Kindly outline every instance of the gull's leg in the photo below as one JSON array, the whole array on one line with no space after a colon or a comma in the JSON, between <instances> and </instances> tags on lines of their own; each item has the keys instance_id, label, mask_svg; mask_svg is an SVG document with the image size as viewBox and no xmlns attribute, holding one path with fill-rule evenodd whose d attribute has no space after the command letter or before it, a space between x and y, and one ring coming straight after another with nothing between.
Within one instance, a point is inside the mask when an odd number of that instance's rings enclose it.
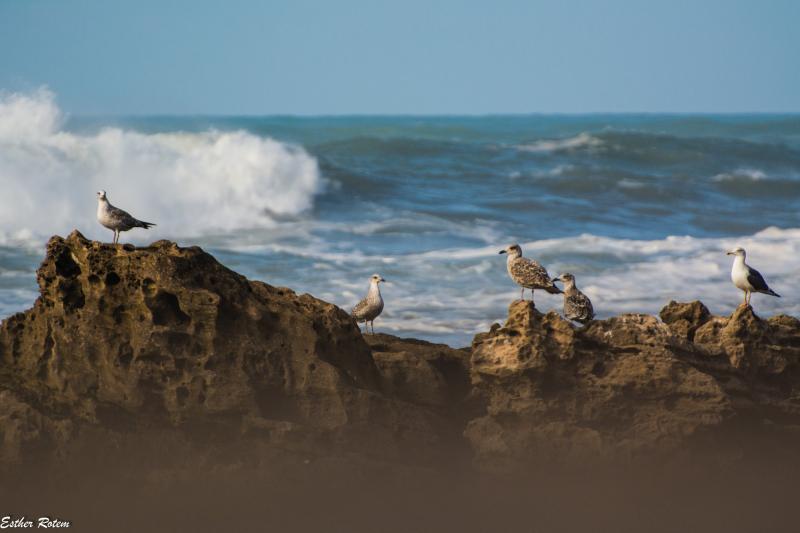
<instances>
[{"instance_id":1,"label":"gull's leg","mask_svg":"<svg viewBox=\"0 0 800 533\"><path fill-rule=\"evenodd\" d=\"M521 290L521 294L520 299L524 301L524 287L522 287Z\"/></svg>"},{"instance_id":2,"label":"gull's leg","mask_svg":"<svg viewBox=\"0 0 800 533\"><path fill-rule=\"evenodd\" d=\"M535 308L534 299L534 289L531 289L531 302L534 306Z\"/></svg>"}]
</instances>

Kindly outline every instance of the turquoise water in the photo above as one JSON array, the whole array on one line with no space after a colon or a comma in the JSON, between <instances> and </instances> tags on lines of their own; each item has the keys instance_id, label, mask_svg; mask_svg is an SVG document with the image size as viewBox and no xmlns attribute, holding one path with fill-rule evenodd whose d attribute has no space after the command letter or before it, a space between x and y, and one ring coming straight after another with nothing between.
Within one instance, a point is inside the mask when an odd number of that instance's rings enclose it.
<instances>
[{"instance_id":1,"label":"turquoise water","mask_svg":"<svg viewBox=\"0 0 800 533\"><path fill-rule=\"evenodd\" d=\"M749 250L749 260L784 298L754 297L759 313L800 313L794 282L800 272L800 116L622 115L561 116L306 118L276 117L62 117L51 102L35 101L54 117L22 132L0 125L0 183L9 194L0 199L0 311L5 315L28 307L35 297L34 272L49 234L66 234L76 226L88 236L110 240L110 233L94 223L94 191L103 187L113 203L160 225L149 233L137 229L124 238L138 244L164 237L205 247L227 265L247 276L315 295L349 309L366 291L368 276L377 271L391 282L382 288L387 308L375 329L461 345L502 316L518 291L507 277L499 249L516 241L554 275L571 270L601 316L630 311L655 312L669 300L703 299L716 313L729 313L741 298L728 279L729 261L723 250L740 244ZM559 308L559 297L536 293L539 308Z\"/></svg>"}]
</instances>

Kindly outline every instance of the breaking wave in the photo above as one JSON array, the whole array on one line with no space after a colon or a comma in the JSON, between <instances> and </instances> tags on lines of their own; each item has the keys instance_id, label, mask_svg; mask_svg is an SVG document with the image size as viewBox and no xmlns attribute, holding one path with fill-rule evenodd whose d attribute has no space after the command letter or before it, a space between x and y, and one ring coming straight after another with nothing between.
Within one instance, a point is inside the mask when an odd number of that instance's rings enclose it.
<instances>
[{"instance_id":1,"label":"breaking wave","mask_svg":"<svg viewBox=\"0 0 800 533\"><path fill-rule=\"evenodd\" d=\"M257 136L244 131L223 132L214 130L198 133L177 132L148 134L116 128L105 128L94 134L76 134L64 129L64 117L49 89L42 89L30 94L0 94L0 188L0 243L16 243L78 228L89 236L101 235L104 230L95 223L95 190L107 190L111 201L142 219L156 222L159 226L140 239L152 240L160 235L189 237L213 232L226 232L246 228L270 227L274 216L292 216L309 209L324 185L316 159L300 147Z\"/></svg>"}]
</instances>

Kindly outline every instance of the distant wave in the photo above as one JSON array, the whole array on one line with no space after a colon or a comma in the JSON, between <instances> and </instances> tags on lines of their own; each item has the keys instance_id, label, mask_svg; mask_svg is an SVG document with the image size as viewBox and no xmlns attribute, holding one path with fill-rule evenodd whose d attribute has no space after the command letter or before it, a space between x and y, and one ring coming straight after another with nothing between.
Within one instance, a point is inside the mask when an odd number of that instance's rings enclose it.
<instances>
[{"instance_id":1,"label":"distant wave","mask_svg":"<svg viewBox=\"0 0 800 533\"><path fill-rule=\"evenodd\" d=\"M518 150L532 152L553 152L574 150L584 148L590 148L597 147L603 144L602 140L587 133L583 132L573 137L558 139L549 139L541 140L517 146Z\"/></svg>"},{"instance_id":2,"label":"distant wave","mask_svg":"<svg viewBox=\"0 0 800 533\"><path fill-rule=\"evenodd\" d=\"M583 132L570 137L542 139L527 143L512 145L516 151L544 156L551 155L567 156L598 155L608 161L617 161L629 164L655 166L669 165L695 167L719 160L724 153L725 158L742 161L732 171L720 173L718 179L740 179L743 175L758 179L762 173L771 168L796 168L800 163L800 151L790 143L758 138L728 138L708 136L688 136L633 130L604 129L593 133Z\"/></svg>"},{"instance_id":3,"label":"distant wave","mask_svg":"<svg viewBox=\"0 0 800 533\"><path fill-rule=\"evenodd\" d=\"M712 180L717 182L732 181L761 181L767 179L767 174L759 169L745 168L741 168L728 173L721 173L712 177Z\"/></svg>"},{"instance_id":4,"label":"distant wave","mask_svg":"<svg viewBox=\"0 0 800 533\"><path fill-rule=\"evenodd\" d=\"M41 89L31 94L0 94L0 229L0 243L15 243L55 233L65 233L76 227L93 235L103 231L95 222L95 190L106 189L112 202L142 218L160 224L145 237L151 240L161 231L170 236L191 236L211 232L271 226L271 215L289 216L299 214L312 206L314 197L324 187L317 161L302 148L241 131L189 133L181 132L146 134L109 127L91 135L80 135L63 130L63 117L50 90Z\"/></svg>"}]
</instances>

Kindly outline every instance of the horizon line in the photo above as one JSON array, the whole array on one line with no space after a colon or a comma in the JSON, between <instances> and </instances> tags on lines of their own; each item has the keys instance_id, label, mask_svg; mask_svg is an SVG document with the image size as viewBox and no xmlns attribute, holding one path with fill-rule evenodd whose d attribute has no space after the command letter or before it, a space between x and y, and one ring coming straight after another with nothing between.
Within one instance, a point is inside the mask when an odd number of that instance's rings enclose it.
<instances>
[{"instance_id":1,"label":"horizon line","mask_svg":"<svg viewBox=\"0 0 800 533\"><path fill-rule=\"evenodd\" d=\"M326 118L487 118L554 117L627 116L720 117L769 116L774 117L800 117L800 110L794 111L595 111L513 112L461 113L266 113L262 112L252 113L185 112L170 113L166 112L77 112L65 111L66 117L90 117L160 118L164 117L185 118L197 117L210 118L284 118L303 119Z\"/></svg>"}]
</instances>

